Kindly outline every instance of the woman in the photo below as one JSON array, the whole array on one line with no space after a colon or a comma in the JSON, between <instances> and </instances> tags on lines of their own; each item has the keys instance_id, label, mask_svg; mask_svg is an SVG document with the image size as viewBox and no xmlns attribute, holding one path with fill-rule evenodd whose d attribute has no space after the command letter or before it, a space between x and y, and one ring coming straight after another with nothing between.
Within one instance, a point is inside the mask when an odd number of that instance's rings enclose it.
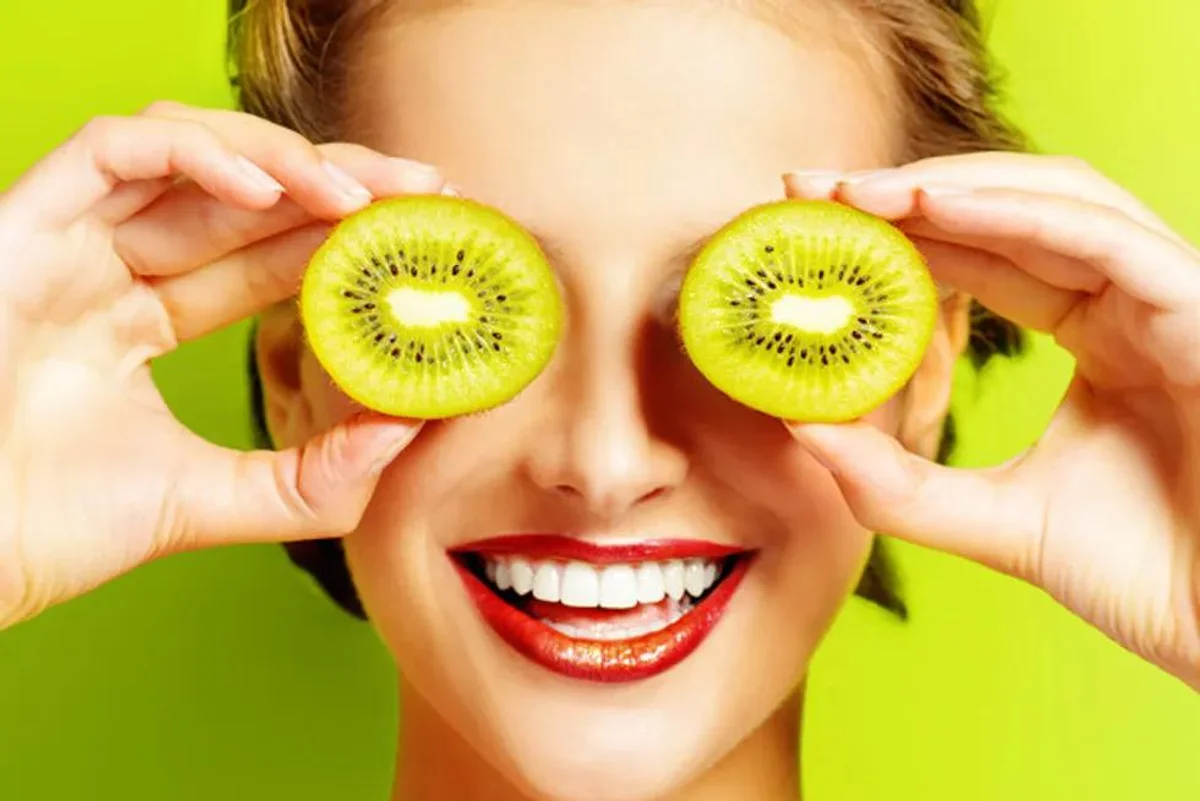
<instances>
[{"instance_id":1,"label":"woman","mask_svg":"<svg viewBox=\"0 0 1200 801\"><path fill-rule=\"evenodd\" d=\"M1123 645L1200 690L1197 478L1200 255L1129 195L1076 161L1016 154L1020 139L994 114L967 4L933 0L792 1L778 4L310 3L302 13L277 0L250 5L238 19L237 58L247 115L159 104L130 119L98 119L32 169L0 199L0 314L3 526L0 530L0 622L10 626L161 554L234 542L343 540L354 596L396 657L405 704L397 799L795 798L796 742L803 676L814 649L853 587L893 606L878 558L862 582L877 530L964 556L1033 583ZM555 362L524 394L491 414L429 425L363 413L329 385L305 347L290 299L306 259L334 221L378 196L453 190L504 209L546 241L568 301L569 329ZM782 195L836 199L895 221L921 246L945 292L937 332L920 369L902 393L861 422L839 428L782 423L745 410L704 383L672 339L672 289L695 244L747 206ZM972 299L1018 325L1051 333L1077 357L1077 375L1047 435L1022 459L979 473L936 466L954 366L971 338ZM231 453L197 440L168 415L145 364L182 341L255 314L264 418L278 452ZM600 575L616 564L648 574L647 601L629 611L601 609ZM546 586L502 601L485 585L527 568ZM335 582L337 550L297 546L296 557ZM466 582L456 554L467 549L492 566ZM593 594L592 611L562 600Z\"/></svg>"}]
</instances>

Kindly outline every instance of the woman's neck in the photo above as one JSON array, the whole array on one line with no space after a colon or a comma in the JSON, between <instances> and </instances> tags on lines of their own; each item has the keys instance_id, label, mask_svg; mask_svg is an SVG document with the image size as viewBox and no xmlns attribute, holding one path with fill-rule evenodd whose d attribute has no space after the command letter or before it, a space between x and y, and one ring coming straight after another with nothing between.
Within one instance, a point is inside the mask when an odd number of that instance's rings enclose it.
<instances>
[{"instance_id":1,"label":"woman's neck","mask_svg":"<svg viewBox=\"0 0 1200 801\"><path fill-rule=\"evenodd\" d=\"M410 688L402 682L401 691L403 713L393 801L428 801L451 798L461 801L530 801L529 797L517 791L464 741ZM799 770L799 746L802 691L798 692L721 761L676 794L657 801L723 801L730 798L751 798L763 801L797 801L800 797Z\"/></svg>"}]
</instances>

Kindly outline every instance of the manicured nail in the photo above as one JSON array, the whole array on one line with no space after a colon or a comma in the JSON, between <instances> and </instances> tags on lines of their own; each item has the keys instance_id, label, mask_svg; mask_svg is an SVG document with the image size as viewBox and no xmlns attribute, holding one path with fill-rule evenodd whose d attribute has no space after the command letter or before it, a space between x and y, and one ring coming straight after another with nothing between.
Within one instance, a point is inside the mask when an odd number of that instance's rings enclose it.
<instances>
[{"instance_id":1,"label":"manicured nail","mask_svg":"<svg viewBox=\"0 0 1200 801\"><path fill-rule=\"evenodd\" d=\"M257 165L244 156L238 155L236 159L239 168L248 179L264 191L281 193L285 191L283 186L279 182Z\"/></svg>"},{"instance_id":2,"label":"manicured nail","mask_svg":"<svg viewBox=\"0 0 1200 801\"><path fill-rule=\"evenodd\" d=\"M393 161L407 171L417 178L431 179L440 177L438 169L432 165L422 162L394 156Z\"/></svg>"},{"instance_id":3,"label":"manicured nail","mask_svg":"<svg viewBox=\"0 0 1200 801\"><path fill-rule=\"evenodd\" d=\"M842 183L848 185L854 185L877 180L888 177L895 174L894 170L882 169L877 169L873 170L865 170L848 173L842 178Z\"/></svg>"},{"instance_id":4,"label":"manicured nail","mask_svg":"<svg viewBox=\"0 0 1200 801\"><path fill-rule=\"evenodd\" d=\"M370 192L351 176L335 164L327 161L323 165L326 172L330 177L341 194L348 200L358 205L364 205L372 200L372 196Z\"/></svg>"},{"instance_id":5,"label":"manicured nail","mask_svg":"<svg viewBox=\"0 0 1200 801\"><path fill-rule=\"evenodd\" d=\"M832 194L845 174L833 171L795 171L784 174L785 185L793 191L809 194L824 195Z\"/></svg>"},{"instance_id":6,"label":"manicured nail","mask_svg":"<svg viewBox=\"0 0 1200 801\"><path fill-rule=\"evenodd\" d=\"M972 191L970 187L944 184L924 184L917 187L919 191L932 197L950 196L967 194Z\"/></svg>"},{"instance_id":7,"label":"manicured nail","mask_svg":"<svg viewBox=\"0 0 1200 801\"><path fill-rule=\"evenodd\" d=\"M373 444L380 448L378 454L372 462L369 471L369 476L376 476L382 473L411 442L420 429L421 425L417 424L383 425L373 435Z\"/></svg>"},{"instance_id":8,"label":"manicured nail","mask_svg":"<svg viewBox=\"0 0 1200 801\"><path fill-rule=\"evenodd\" d=\"M829 427L815 424L793 424L791 428L794 436L811 456L823 467L831 471L835 470L836 465L825 449L826 441L837 433Z\"/></svg>"}]
</instances>

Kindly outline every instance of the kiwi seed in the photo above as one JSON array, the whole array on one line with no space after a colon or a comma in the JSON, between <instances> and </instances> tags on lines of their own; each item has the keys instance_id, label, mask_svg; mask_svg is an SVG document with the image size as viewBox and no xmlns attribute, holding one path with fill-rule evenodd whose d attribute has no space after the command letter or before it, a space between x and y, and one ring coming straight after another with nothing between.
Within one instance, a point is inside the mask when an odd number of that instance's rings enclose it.
<instances>
[{"instance_id":1,"label":"kiwi seed","mask_svg":"<svg viewBox=\"0 0 1200 801\"><path fill-rule=\"evenodd\" d=\"M919 251L898 229L881 219L845 205L826 201L785 200L754 207L731 221L708 242L687 273L680 292L679 325L684 348L701 373L720 391L756 410L791 421L840 422L857 418L885 402L906 384L924 356L936 322L937 290Z\"/></svg>"},{"instance_id":2,"label":"kiwi seed","mask_svg":"<svg viewBox=\"0 0 1200 801\"><path fill-rule=\"evenodd\" d=\"M306 271L300 293L301 316L310 346L325 371L348 396L369 408L393 416L428 419L456 416L495 407L519 393L543 370L557 347L562 325L562 303L551 268L532 236L497 209L457 197L421 195L381 200L340 222L314 255Z\"/></svg>"}]
</instances>

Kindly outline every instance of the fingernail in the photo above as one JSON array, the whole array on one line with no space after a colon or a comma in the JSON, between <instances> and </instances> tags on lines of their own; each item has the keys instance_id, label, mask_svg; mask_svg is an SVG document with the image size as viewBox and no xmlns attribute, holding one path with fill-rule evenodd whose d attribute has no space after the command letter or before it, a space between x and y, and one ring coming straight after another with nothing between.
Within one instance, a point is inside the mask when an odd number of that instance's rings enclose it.
<instances>
[{"instance_id":1,"label":"fingernail","mask_svg":"<svg viewBox=\"0 0 1200 801\"><path fill-rule=\"evenodd\" d=\"M373 477L382 473L411 442L418 432L421 426L417 424L399 424L383 426L373 434L374 443L379 449L378 454L369 467L369 475Z\"/></svg>"},{"instance_id":2,"label":"fingernail","mask_svg":"<svg viewBox=\"0 0 1200 801\"><path fill-rule=\"evenodd\" d=\"M918 186L919 191L933 197L950 196L968 194L972 189L968 187L945 184L930 184Z\"/></svg>"},{"instance_id":3,"label":"fingernail","mask_svg":"<svg viewBox=\"0 0 1200 801\"><path fill-rule=\"evenodd\" d=\"M444 181L439 170L431 165L414 160L396 157L392 160L399 168L403 177L406 192L415 193L430 193L440 191Z\"/></svg>"},{"instance_id":4,"label":"fingernail","mask_svg":"<svg viewBox=\"0 0 1200 801\"><path fill-rule=\"evenodd\" d=\"M264 191L281 193L285 191L283 186L279 182L257 165L244 156L238 155L236 159L239 168L245 176L259 188Z\"/></svg>"},{"instance_id":5,"label":"fingernail","mask_svg":"<svg viewBox=\"0 0 1200 801\"><path fill-rule=\"evenodd\" d=\"M341 194L348 200L358 205L364 205L372 200L372 196L370 192L351 176L339 167L331 162L326 161L323 165L326 172L330 177Z\"/></svg>"},{"instance_id":6,"label":"fingernail","mask_svg":"<svg viewBox=\"0 0 1200 801\"><path fill-rule=\"evenodd\" d=\"M796 424L790 426L793 434L798 441L813 458L823 467L831 471L835 471L835 464L826 450L826 446L833 433L828 427L814 424Z\"/></svg>"},{"instance_id":7,"label":"fingernail","mask_svg":"<svg viewBox=\"0 0 1200 801\"><path fill-rule=\"evenodd\" d=\"M440 194L452 197L462 197L461 192L457 188L449 184L445 184L442 189Z\"/></svg>"},{"instance_id":8,"label":"fingernail","mask_svg":"<svg viewBox=\"0 0 1200 801\"><path fill-rule=\"evenodd\" d=\"M843 177L842 182L847 185L855 185L884 178L895 174L894 170L884 169L876 169L874 170L865 170L848 173Z\"/></svg>"},{"instance_id":9,"label":"fingernail","mask_svg":"<svg viewBox=\"0 0 1200 801\"><path fill-rule=\"evenodd\" d=\"M784 179L786 185L792 190L821 195L831 194L843 177L843 173L832 171L795 171L785 174Z\"/></svg>"},{"instance_id":10,"label":"fingernail","mask_svg":"<svg viewBox=\"0 0 1200 801\"><path fill-rule=\"evenodd\" d=\"M440 174L437 168L427 163L399 157L393 157L393 161L403 169L411 173L415 178L430 179L439 178Z\"/></svg>"}]
</instances>

